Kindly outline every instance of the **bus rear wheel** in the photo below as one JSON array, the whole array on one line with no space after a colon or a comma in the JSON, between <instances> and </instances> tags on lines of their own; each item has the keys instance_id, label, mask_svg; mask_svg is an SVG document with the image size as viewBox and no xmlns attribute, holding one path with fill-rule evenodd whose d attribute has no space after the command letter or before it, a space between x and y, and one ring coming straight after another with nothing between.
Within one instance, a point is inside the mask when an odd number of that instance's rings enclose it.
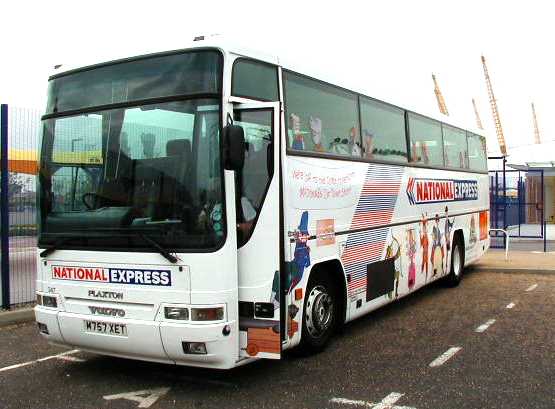
<instances>
[{"instance_id":1,"label":"bus rear wheel","mask_svg":"<svg viewBox=\"0 0 555 409\"><path fill-rule=\"evenodd\" d=\"M306 294L303 312L302 334L301 341L301 349L307 352L317 352L323 349L330 339L336 324L338 308L337 296L331 285L331 281L326 274L309 281L309 283Z\"/></svg>"},{"instance_id":2,"label":"bus rear wheel","mask_svg":"<svg viewBox=\"0 0 555 409\"><path fill-rule=\"evenodd\" d=\"M451 264L450 273L446 276L445 281L447 285L452 287L457 286L460 282L462 278L464 266L464 245L462 241L459 236L454 236L456 237L453 244L451 258Z\"/></svg>"}]
</instances>

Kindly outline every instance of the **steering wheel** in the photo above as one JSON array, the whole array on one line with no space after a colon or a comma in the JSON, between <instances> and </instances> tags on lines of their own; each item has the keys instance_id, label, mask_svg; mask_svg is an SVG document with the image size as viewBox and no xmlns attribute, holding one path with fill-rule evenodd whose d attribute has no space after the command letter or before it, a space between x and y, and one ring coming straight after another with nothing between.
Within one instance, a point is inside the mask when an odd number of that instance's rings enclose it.
<instances>
[{"instance_id":1,"label":"steering wheel","mask_svg":"<svg viewBox=\"0 0 555 409\"><path fill-rule=\"evenodd\" d=\"M93 210L94 208L94 204L91 204L89 203L87 198L91 197L92 199L93 197L94 201L93 203L95 203L98 198L102 198L103 197L98 194L93 192L87 192L82 195L81 199L87 210Z\"/></svg>"}]
</instances>

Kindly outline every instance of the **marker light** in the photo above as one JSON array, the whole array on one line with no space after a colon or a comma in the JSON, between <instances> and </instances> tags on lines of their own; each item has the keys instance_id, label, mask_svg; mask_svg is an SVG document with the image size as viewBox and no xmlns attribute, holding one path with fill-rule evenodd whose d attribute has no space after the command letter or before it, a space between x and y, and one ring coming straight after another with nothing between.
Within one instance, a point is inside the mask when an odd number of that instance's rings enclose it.
<instances>
[{"instance_id":1,"label":"marker light","mask_svg":"<svg viewBox=\"0 0 555 409\"><path fill-rule=\"evenodd\" d=\"M201 342L182 342L183 352L186 354L193 354L200 355L207 354L206 346L205 343Z\"/></svg>"},{"instance_id":2,"label":"marker light","mask_svg":"<svg viewBox=\"0 0 555 409\"><path fill-rule=\"evenodd\" d=\"M175 320L188 320L189 318L189 312L188 308L176 307L164 307L164 312L165 318Z\"/></svg>"},{"instance_id":3,"label":"marker light","mask_svg":"<svg viewBox=\"0 0 555 409\"><path fill-rule=\"evenodd\" d=\"M224 316L224 307L212 307L208 308L191 308L191 321L216 321L223 320Z\"/></svg>"}]
</instances>

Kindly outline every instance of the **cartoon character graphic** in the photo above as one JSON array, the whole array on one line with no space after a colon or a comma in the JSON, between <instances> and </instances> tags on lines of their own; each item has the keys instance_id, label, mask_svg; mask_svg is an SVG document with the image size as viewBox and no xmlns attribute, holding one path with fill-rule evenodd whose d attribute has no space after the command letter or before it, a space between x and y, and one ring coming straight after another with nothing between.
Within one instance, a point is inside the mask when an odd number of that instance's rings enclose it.
<instances>
[{"instance_id":1,"label":"cartoon character graphic","mask_svg":"<svg viewBox=\"0 0 555 409\"><path fill-rule=\"evenodd\" d=\"M339 155L349 155L350 153L349 147L348 144L349 142L347 138L343 138L337 137L330 142L329 149L330 152Z\"/></svg>"},{"instance_id":2,"label":"cartoon character graphic","mask_svg":"<svg viewBox=\"0 0 555 409\"><path fill-rule=\"evenodd\" d=\"M412 161L419 162L421 158L420 157L418 154L417 150L417 146L415 142L413 140L411 143L411 155Z\"/></svg>"},{"instance_id":3,"label":"cartoon character graphic","mask_svg":"<svg viewBox=\"0 0 555 409\"><path fill-rule=\"evenodd\" d=\"M299 150L304 150L304 139L300 129L300 117L292 112L289 117L289 127L293 130L293 134L292 149Z\"/></svg>"},{"instance_id":4,"label":"cartoon character graphic","mask_svg":"<svg viewBox=\"0 0 555 409\"><path fill-rule=\"evenodd\" d=\"M436 276L438 274L442 275L444 271L444 249L442 245L442 234L439 225L439 216L437 213L435 216L435 224L432 229L432 245L431 256L433 273L432 276Z\"/></svg>"},{"instance_id":5,"label":"cartoon character graphic","mask_svg":"<svg viewBox=\"0 0 555 409\"><path fill-rule=\"evenodd\" d=\"M299 323L295 320L294 320L300 308L293 304L288 305L288 326L287 324L288 330L288 338L292 338L296 332L298 332L299 327Z\"/></svg>"},{"instance_id":6,"label":"cartoon character graphic","mask_svg":"<svg viewBox=\"0 0 555 409\"><path fill-rule=\"evenodd\" d=\"M451 234L454 224L454 219L453 217L450 221L448 214L448 206L446 206L445 209L445 217L446 219L444 228L445 246L446 249L445 254L446 255L445 260L445 271L449 270L448 269L447 261L448 259L448 255L450 254L451 246Z\"/></svg>"},{"instance_id":7,"label":"cartoon character graphic","mask_svg":"<svg viewBox=\"0 0 555 409\"><path fill-rule=\"evenodd\" d=\"M312 140L314 144L314 150L318 152L324 152L324 149L322 145L322 122L320 118L310 116L309 121L311 132Z\"/></svg>"},{"instance_id":8,"label":"cartoon character graphic","mask_svg":"<svg viewBox=\"0 0 555 409\"><path fill-rule=\"evenodd\" d=\"M350 152L351 156L360 157L362 153L361 149L360 144L357 140L358 132L356 128L352 127L349 132L349 140Z\"/></svg>"},{"instance_id":9,"label":"cartoon character graphic","mask_svg":"<svg viewBox=\"0 0 555 409\"><path fill-rule=\"evenodd\" d=\"M363 151L367 159L372 159L374 154L374 135L369 130L365 129L364 131L363 129Z\"/></svg>"},{"instance_id":10,"label":"cartoon character graphic","mask_svg":"<svg viewBox=\"0 0 555 409\"><path fill-rule=\"evenodd\" d=\"M407 229L407 255L409 259L408 278L408 287L410 291L414 287L416 278L416 254L417 250L416 246L417 246L414 229Z\"/></svg>"},{"instance_id":11,"label":"cartoon character graphic","mask_svg":"<svg viewBox=\"0 0 555 409\"><path fill-rule=\"evenodd\" d=\"M421 271L425 273L425 282L428 278L429 264L429 254L428 250L429 246L429 241L427 227L428 220L426 215L422 213L421 225L420 242L423 254L422 257Z\"/></svg>"},{"instance_id":12,"label":"cartoon character graphic","mask_svg":"<svg viewBox=\"0 0 555 409\"><path fill-rule=\"evenodd\" d=\"M403 275L401 271L400 260L401 250L400 245L397 239L392 236L392 242L387 246L386 250L385 259L393 259L394 263L394 275L395 287L394 291L388 292L388 296L391 300L395 295L395 299L398 295L398 287L400 279Z\"/></svg>"},{"instance_id":13,"label":"cartoon character graphic","mask_svg":"<svg viewBox=\"0 0 555 409\"><path fill-rule=\"evenodd\" d=\"M421 149L423 161L424 164L429 164L430 162L429 151L427 143L424 141L422 141L421 144Z\"/></svg>"},{"instance_id":14,"label":"cartoon character graphic","mask_svg":"<svg viewBox=\"0 0 555 409\"><path fill-rule=\"evenodd\" d=\"M310 258L310 248L307 244L310 236L308 232L308 211L304 211L301 216L300 222L297 230L288 234L294 238L296 243L295 246L293 261L289 262L288 281L287 283L288 293L300 282L303 276L305 268L309 267L311 263Z\"/></svg>"},{"instance_id":15,"label":"cartoon character graphic","mask_svg":"<svg viewBox=\"0 0 555 409\"><path fill-rule=\"evenodd\" d=\"M470 225L469 242L469 243L471 246L475 244L477 241L476 223L474 213L471 217Z\"/></svg>"},{"instance_id":16,"label":"cartoon character graphic","mask_svg":"<svg viewBox=\"0 0 555 409\"><path fill-rule=\"evenodd\" d=\"M275 271L272 286L270 301L274 306L274 311L278 309L280 306L279 292L280 284L279 275L279 271Z\"/></svg>"},{"instance_id":17,"label":"cartoon character graphic","mask_svg":"<svg viewBox=\"0 0 555 409\"><path fill-rule=\"evenodd\" d=\"M361 157L362 151L360 144L357 140L358 133L355 127L351 127L349 131L349 138L344 138L336 137L331 141L329 149L331 153L334 153L340 155L354 156Z\"/></svg>"}]
</instances>

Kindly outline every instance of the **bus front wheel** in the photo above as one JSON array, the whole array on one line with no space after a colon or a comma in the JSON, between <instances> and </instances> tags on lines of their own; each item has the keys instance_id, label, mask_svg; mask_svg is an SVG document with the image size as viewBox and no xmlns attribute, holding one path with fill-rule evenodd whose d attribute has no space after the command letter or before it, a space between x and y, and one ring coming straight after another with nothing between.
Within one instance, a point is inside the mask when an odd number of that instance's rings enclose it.
<instances>
[{"instance_id":1,"label":"bus front wheel","mask_svg":"<svg viewBox=\"0 0 555 409\"><path fill-rule=\"evenodd\" d=\"M301 349L307 352L317 352L321 350L325 347L332 335L337 318L338 306L338 302L336 293L333 289L330 279L327 274L320 274L310 280L306 292L303 315L301 345Z\"/></svg>"}]
</instances>

